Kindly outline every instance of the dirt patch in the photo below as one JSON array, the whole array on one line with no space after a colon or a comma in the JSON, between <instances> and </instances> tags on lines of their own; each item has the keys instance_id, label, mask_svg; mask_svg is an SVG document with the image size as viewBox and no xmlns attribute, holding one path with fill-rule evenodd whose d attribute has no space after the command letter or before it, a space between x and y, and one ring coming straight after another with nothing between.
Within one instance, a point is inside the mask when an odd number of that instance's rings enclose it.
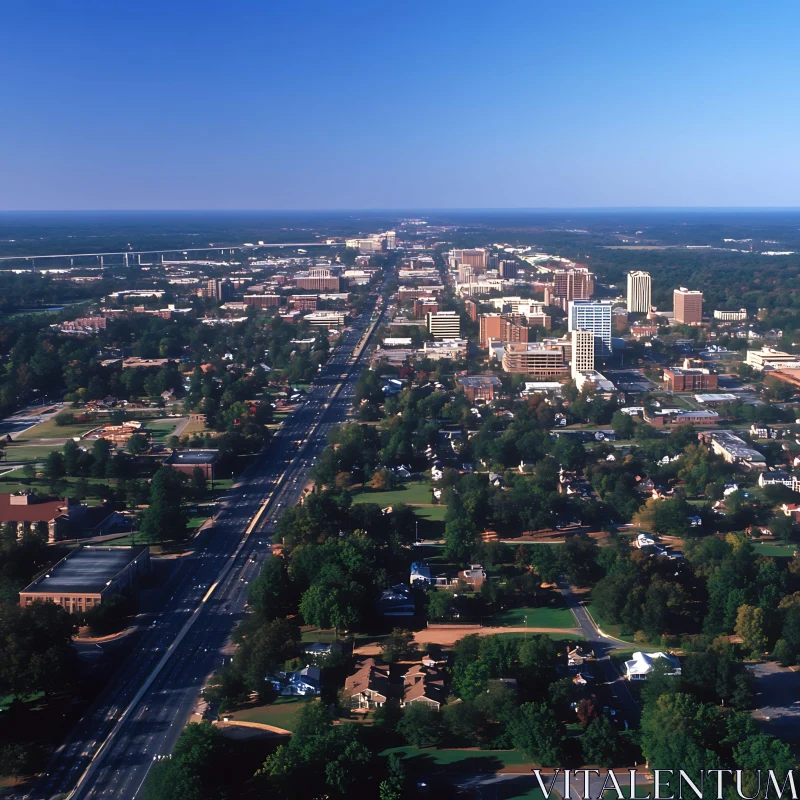
<instances>
[{"instance_id":1,"label":"dirt patch","mask_svg":"<svg viewBox=\"0 0 800 800\"><path fill-rule=\"evenodd\" d=\"M577 636L581 634L578 628L491 627L474 628L470 627L468 630L451 628L441 629L425 629L414 634L414 641L420 644L430 644L451 645L465 636L472 634L477 634L481 636L515 633L545 634L556 633L568 634Z\"/></svg>"}]
</instances>

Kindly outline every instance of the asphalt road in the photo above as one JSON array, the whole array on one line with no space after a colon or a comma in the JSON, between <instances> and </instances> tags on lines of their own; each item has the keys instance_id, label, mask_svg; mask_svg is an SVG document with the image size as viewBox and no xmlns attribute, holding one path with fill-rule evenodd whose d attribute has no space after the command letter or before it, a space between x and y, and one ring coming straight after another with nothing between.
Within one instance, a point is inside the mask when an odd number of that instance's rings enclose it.
<instances>
[{"instance_id":1,"label":"asphalt road","mask_svg":"<svg viewBox=\"0 0 800 800\"><path fill-rule=\"evenodd\" d=\"M567 605L575 616L582 635L586 638L588 648L594 651L600 673L597 677L603 679L623 715L623 719L628 721L630 727L638 726L640 713L640 709L631 692L627 683L620 675L610 657L610 652L617 649L627 649L631 645L608 637L601 633L596 624L581 601L580 596L575 593L566 581L560 580L558 586Z\"/></svg>"},{"instance_id":2,"label":"asphalt road","mask_svg":"<svg viewBox=\"0 0 800 800\"><path fill-rule=\"evenodd\" d=\"M323 449L330 429L347 419L363 358L352 367L347 363L372 320L364 313L351 327L310 388L305 403L289 416L274 438L228 494L214 524L199 536L194 554L182 558L164 595L169 598L130 656L52 760L47 773L15 795L32 800L68 795L72 798L112 798L123 800L136 798L156 758L170 753L187 720L191 717L206 678L224 663L223 651L234 627L244 615L249 582L257 576L264 559L270 556L272 525L280 511L298 500L308 473ZM268 494L273 494L258 526L248 537L245 533Z\"/></svg>"}]
</instances>

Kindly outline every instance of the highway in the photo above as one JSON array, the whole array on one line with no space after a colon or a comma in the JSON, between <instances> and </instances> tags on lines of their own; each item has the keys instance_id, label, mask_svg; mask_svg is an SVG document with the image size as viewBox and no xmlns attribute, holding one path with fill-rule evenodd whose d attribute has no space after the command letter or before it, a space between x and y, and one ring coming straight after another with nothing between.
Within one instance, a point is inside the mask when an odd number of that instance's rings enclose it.
<instances>
[{"instance_id":1,"label":"highway","mask_svg":"<svg viewBox=\"0 0 800 800\"><path fill-rule=\"evenodd\" d=\"M343 343L334 351L307 393L306 401L290 415L257 460L243 474L236 486L230 490L213 526L201 534L192 553L183 557L164 592L168 599L131 654L53 758L47 772L34 783L20 788L16 796L33 800L58 797L131 799L137 796L156 758L170 753L187 720L192 716L206 678L224 663L223 651L232 631L245 612L249 583L257 576L264 559L270 556L272 527L280 511L297 502L309 472L326 443L331 427L345 421L351 409L355 383L365 358L365 336L382 317L385 302L379 293L372 319L363 313L343 335Z\"/></svg>"}]
</instances>

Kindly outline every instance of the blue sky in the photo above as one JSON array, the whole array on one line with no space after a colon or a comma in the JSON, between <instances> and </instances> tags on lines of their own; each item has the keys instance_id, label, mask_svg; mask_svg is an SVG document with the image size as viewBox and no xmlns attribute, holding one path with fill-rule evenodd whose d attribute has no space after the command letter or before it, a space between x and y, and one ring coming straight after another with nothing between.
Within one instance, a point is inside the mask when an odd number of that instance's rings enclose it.
<instances>
[{"instance_id":1,"label":"blue sky","mask_svg":"<svg viewBox=\"0 0 800 800\"><path fill-rule=\"evenodd\" d=\"M347 2L200 0L4 0L0 14L0 209L234 209L678 206L800 206L800 4L733 2L494 2Z\"/></svg>"}]
</instances>

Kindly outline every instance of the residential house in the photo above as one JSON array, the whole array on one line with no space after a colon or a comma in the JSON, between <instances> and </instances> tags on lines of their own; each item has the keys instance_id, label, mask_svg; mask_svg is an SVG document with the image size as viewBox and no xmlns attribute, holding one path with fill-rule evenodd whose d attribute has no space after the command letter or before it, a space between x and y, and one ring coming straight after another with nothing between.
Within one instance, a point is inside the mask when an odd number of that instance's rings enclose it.
<instances>
[{"instance_id":1,"label":"residential house","mask_svg":"<svg viewBox=\"0 0 800 800\"><path fill-rule=\"evenodd\" d=\"M477 589L479 589L487 578L487 574L484 568L479 564L471 564L469 569L459 572L459 579L464 580L467 584L471 585Z\"/></svg>"},{"instance_id":2,"label":"residential house","mask_svg":"<svg viewBox=\"0 0 800 800\"><path fill-rule=\"evenodd\" d=\"M391 688L389 678L390 667L376 658L368 658L356 663L356 672L346 678L343 692L352 709L374 709L384 706L391 694Z\"/></svg>"},{"instance_id":3,"label":"residential house","mask_svg":"<svg viewBox=\"0 0 800 800\"><path fill-rule=\"evenodd\" d=\"M274 691L281 696L318 696L320 692L320 683L321 673L319 668L315 666L307 666L297 672L282 672L270 678Z\"/></svg>"},{"instance_id":4,"label":"residential house","mask_svg":"<svg viewBox=\"0 0 800 800\"><path fill-rule=\"evenodd\" d=\"M416 606L411 587L407 585L397 584L383 591L380 598L376 604L378 613L386 617L409 617L414 615L416 610Z\"/></svg>"},{"instance_id":5,"label":"residential house","mask_svg":"<svg viewBox=\"0 0 800 800\"><path fill-rule=\"evenodd\" d=\"M431 666L422 664L416 664L403 675L403 695L402 706L407 706L416 703L421 703L438 710L445 701L444 676L435 665Z\"/></svg>"},{"instance_id":6,"label":"residential house","mask_svg":"<svg viewBox=\"0 0 800 800\"><path fill-rule=\"evenodd\" d=\"M409 582L412 586L417 582L426 585L431 583L431 574L429 565L424 562L412 562L410 570L410 575Z\"/></svg>"}]
</instances>

